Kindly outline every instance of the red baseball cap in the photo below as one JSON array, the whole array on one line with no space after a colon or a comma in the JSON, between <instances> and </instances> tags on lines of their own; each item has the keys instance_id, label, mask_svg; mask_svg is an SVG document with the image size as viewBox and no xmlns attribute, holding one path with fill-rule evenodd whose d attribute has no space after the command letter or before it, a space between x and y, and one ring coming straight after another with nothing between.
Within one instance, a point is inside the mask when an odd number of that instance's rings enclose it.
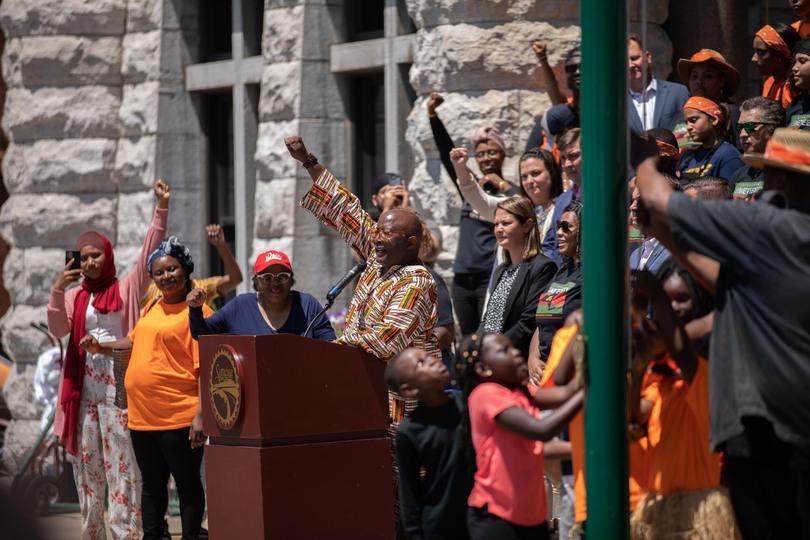
<instances>
[{"instance_id":1,"label":"red baseball cap","mask_svg":"<svg viewBox=\"0 0 810 540\"><path fill-rule=\"evenodd\" d=\"M273 265L281 265L293 272L293 270L288 256L282 252L273 250L269 250L260 254L257 258L254 264L254 275L258 274Z\"/></svg>"}]
</instances>

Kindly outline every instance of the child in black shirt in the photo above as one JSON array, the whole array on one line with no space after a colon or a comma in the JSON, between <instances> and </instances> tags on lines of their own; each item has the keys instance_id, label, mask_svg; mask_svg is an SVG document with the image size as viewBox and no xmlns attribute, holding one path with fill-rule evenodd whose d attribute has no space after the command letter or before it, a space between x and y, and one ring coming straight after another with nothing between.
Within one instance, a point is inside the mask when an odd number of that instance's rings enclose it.
<instances>
[{"instance_id":1,"label":"child in black shirt","mask_svg":"<svg viewBox=\"0 0 810 540\"><path fill-rule=\"evenodd\" d=\"M444 389L450 375L440 358L426 355L423 349L410 348L403 351L387 365L385 375L386 381L392 390L405 397L418 399L419 406L399 424L396 437L396 457L399 468L399 491L401 518L408 539L443 540L469 539L466 524L467 502L470 486L470 474L462 437L462 417L463 401L458 393L446 393Z\"/></svg>"}]
</instances>

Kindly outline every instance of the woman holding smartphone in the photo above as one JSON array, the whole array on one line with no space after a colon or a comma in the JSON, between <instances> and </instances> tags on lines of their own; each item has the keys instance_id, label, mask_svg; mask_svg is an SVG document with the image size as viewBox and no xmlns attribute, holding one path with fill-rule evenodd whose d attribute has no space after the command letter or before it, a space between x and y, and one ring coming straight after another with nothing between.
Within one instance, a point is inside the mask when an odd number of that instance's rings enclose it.
<instances>
[{"instance_id":1,"label":"woman holding smartphone","mask_svg":"<svg viewBox=\"0 0 810 540\"><path fill-rule=\"evenodd\" d=\"M104 496L108 492L109 524L114 539L139 538L142 533L140 504L141 496L140 474L134 458L128 425L127 411L115 407L115 382L112 357L101 354L87 353L79 347L80 339L89 334L102 343L113 342L127 335L133 328L139 317L139 300L146 291L150 281L146 266L147 258L165 236L170 196L169 186L159 179L154 185L157 206L137 262L132 272L121 280L117 279L111 242L98 232L88 232L80 236L75 247L80 257L80 269L70 269L75 260L68 261L52 287L47 312L49 330L56 337L70 336L62 372L54 430L72 457L82 517L82 539L105 537ZM67 287L81 280L81 285L66 291Z\"/></svg>"}]
</instances>

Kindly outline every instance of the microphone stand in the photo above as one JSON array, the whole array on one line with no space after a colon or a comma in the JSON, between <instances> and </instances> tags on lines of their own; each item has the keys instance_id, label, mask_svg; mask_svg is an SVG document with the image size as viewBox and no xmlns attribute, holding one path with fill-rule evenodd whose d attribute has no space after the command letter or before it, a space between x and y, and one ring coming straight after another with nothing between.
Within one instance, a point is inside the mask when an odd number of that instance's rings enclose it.
<instances>
[{"instance_id":1,"label":"microphone stand","mask_svg":"<svg viewBox=\"0 0 810 540\"><path fill-rule=\"evenodd\" d=\"M312 328L313 324L330 308L331 308L334 302L334 298L327 298L327 302L323 308L316 315L309 324L304 333L301 337L306 337Z\"/></svg>"}]
</instances>

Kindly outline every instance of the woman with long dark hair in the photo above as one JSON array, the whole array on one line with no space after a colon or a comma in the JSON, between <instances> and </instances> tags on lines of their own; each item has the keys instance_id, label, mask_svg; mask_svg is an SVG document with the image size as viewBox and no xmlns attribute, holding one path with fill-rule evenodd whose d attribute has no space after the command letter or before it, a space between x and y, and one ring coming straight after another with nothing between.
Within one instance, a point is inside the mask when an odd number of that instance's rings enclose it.
<instances>
[{"instance_id":1,"label":"woman with long dark hair","mask_svg":"<svg viewBox=\"0 0 810 540\"><path fill-rule=\"evenodd\" d=\"M767 25L761 28L756 34L753 41L753 48L754 52L752 59L761 75L766 78L763 85L762 96L778 101L784 108L788 106L796 95L791 83L790 71L793 49L800 38L799 34L791 27L782 23L773 26Z\"/></svg>"},{"instance_id":2,"label":"woman with long dark hair","mask_svg":"<svg viewBox=\"0 0 810 540\"><path fill-rule=\"evenodd\" d=\"M794 100L787 106L785 111L787 127L805 130L810 129L810 76L810 37L797 43L794 49L793 62L791 69L792 83L796 93Z\"/></svg>"},{"instance_id":3,"label":"woman with long dark hair","mask_svg":"<svg viewBox=\"0 0 810 540\"><path fill-rule=\"evenodd\" d=\"M577 199L567 206L556 225L557 243L564 262L540 295L535 312L536 329L530 343L528 361L531 382L538 384L555 334L562 326L567 317L575 310L582 307L581 232L582 201Z\"/></svg>"}]
</instances>

